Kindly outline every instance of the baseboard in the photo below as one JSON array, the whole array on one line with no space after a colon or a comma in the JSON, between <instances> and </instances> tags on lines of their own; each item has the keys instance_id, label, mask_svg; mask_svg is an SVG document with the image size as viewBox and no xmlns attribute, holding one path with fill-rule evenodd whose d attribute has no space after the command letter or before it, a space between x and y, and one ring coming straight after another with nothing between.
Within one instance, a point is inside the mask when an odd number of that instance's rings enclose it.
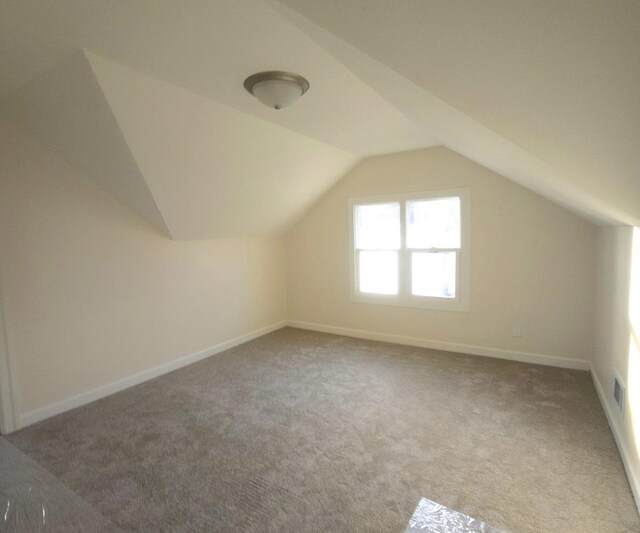
<instances>
[{"instance_id":1,"label":"baseboard","mask_svg":"<svg viewBox=\"0 0 640 533\"><path fill-rule=\"evenodd\" d=\"M623 436L624 434L617 416L612 410L612 407L606 399L607 395L593 367L591 373L595 387L619 451L627 477L637 508L640 514L640 481L633 470L631 460L631 455L625 443Z\"/></svg>"},{"instance_id":2,"label":"baseboard","mask_svg":"<svg viewBox=\"0 0 640 533\"><path fill-rule=\"evenodd\" d=\"M282 328L286 326L286 321L281 321L223 342L216 345L144 371L61 401L23 414L19 417L19 426L22 428L102 398L196 362L247 342Z\"/></svg>"},{"instance_id":3,"label":"baseboard","mask_svg":"<svg viewBox=\"0 0 640 533\"><path fill-rule=\"evenodd\" d=\"M389 334L364 330L353 329L330 325L288 320L287 325L291 327L358 338L440 350L502 359L535 364L588 371L591 363L583 360L526 352L521 352L489 347L462 344Z\"/></svg>"}]
</instances>

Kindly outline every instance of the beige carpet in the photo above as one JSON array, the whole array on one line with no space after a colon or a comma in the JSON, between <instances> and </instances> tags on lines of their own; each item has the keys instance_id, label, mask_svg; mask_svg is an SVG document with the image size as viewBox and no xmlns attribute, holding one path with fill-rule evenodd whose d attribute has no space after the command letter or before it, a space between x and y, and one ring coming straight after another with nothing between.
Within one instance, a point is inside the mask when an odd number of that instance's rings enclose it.
<instances>
[{"instance_id":1,"label":"beige carpet","mask_svg":"<svg viewBox=\"0 0 640 533\"><path fill-rule=\"evenodd\" d=\"M181 370L13 434L8 440L40 463L103 516L126 531L381 531L402 532L422 496L498 528L519 532L640 532L640 524L618 453L588 373L363 341L287 328Z\"/></svg>"}]
</instances>

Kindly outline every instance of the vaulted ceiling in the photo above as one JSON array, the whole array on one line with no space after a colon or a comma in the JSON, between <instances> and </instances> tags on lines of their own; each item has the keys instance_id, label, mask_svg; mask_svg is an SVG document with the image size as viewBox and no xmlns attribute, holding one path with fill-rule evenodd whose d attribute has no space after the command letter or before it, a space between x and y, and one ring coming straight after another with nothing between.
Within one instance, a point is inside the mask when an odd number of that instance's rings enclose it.
<instances>
[{"instance_id":1,"label":"vaulted ceiling","mask_svg":"<svg viewBox=\"0 0 640 533\"><path fill-rule=\"evenodd\" d=\"M98 0L21 0L0 6L0 103L4 112L27 127L39 139L175 240L232 237L284 231L362 157L442 144L598 222L640 224L640 102L640 3L633 0L564 0L469 2L465 0L430 1L310 0L200 0L140 2L105 2ZM262 70L290 70L306 76L312 88L295 106L279 112L264 107L241 87L246 76Z\"/></svg>"}]
</instances>

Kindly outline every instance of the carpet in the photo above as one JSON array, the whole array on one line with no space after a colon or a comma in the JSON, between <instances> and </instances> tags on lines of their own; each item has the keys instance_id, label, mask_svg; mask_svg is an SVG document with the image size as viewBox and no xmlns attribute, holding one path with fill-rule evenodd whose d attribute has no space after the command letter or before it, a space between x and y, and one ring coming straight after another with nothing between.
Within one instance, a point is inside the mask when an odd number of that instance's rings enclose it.
<instances>
[{"instance_id":1,"label":"carpet","mask_svg":"<svg viewBox=\"0 0 640 533\"><path fill-rule=\"evenodd\" d=\"M589 373L430 350L286 328L200 362L12 434L7 440L39 463L116 526L128 531L260 531L401 532L423 497L501 529L516 532L640 532L640 523L621 461Z\"/></svg>"}]
</instances>

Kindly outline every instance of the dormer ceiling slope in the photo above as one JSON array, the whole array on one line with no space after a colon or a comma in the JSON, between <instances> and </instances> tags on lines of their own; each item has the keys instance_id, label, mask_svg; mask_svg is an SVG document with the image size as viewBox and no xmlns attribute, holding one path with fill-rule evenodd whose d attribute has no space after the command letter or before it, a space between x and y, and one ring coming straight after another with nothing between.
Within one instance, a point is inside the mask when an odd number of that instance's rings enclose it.
<instances>
[{"instance_id":1,"label":"dormer ceiling slope","mask_svg":"<svg viewBox=\"0 0 640 533\"><path fill-rule=\"evenodd\" d=\"M3 4L0 20L0 101L4 112L27 127L35 136L173 239L207 239L283 232L362 157L442 144L592 219L609 223L640 223L640 151L634 150L640 124L636 95L640 93L637 47L638 10L621 0L619 8L605 10L605 2L578 3L562 9L552 2L539 4L540 13L507 0L491 4L462 2L399 2L271 0L200 0L141 2L102 2L98 0L24 1ZM284 70L302 73L311 83L311 90L295 105L281 113L264 107L241 87L246 76L262 70ZM584 25L599 15L602 22L595 35L583 35ZM593 79L593 87L579 88L594 73L610 76L607 81Z\"/></svg>"},{"instance_id":2,"label":"dormer ceiling slope","mask_svg":"<svg viewBox=\"0 0 640 533\"><path fill-rule=\"evenodd\" d=\"M368 0L322 0L283 0L271 3L388 100L450 148L595 221L616 224L640 224L640 1L634 0L562 0L471 2L467 0L372 2Z\"/></svg>"}]
</instances>

